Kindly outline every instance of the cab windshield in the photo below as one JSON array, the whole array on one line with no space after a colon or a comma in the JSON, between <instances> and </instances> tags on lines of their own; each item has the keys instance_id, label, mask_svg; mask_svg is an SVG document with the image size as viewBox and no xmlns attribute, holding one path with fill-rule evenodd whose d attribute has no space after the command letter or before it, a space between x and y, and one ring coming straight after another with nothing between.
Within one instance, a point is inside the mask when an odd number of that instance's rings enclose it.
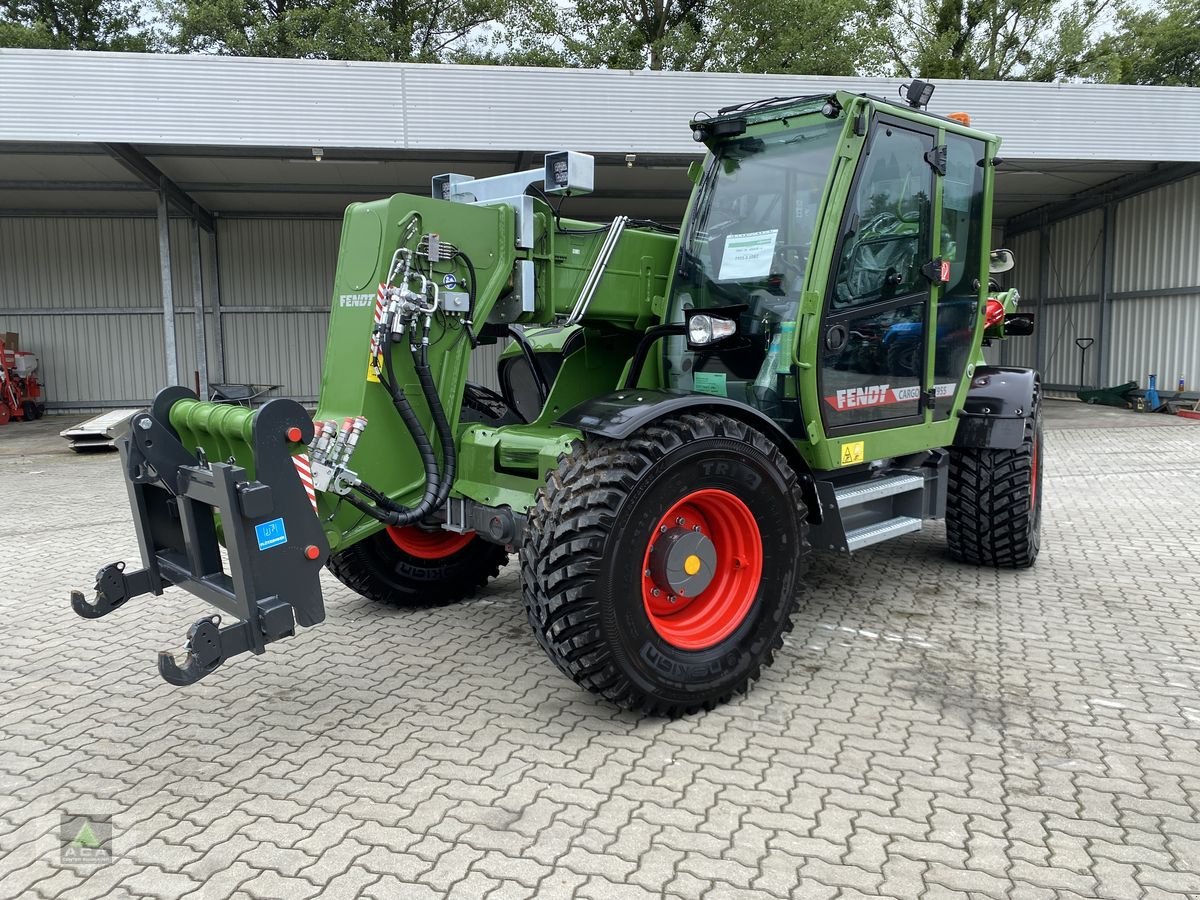
<instances>
[{"instance_id":1,"label":"cab windshield","mask_svg":"<svg viewBox=\"0 0 1200 900\"><path fill-rule=\"evenodd\" d=\"M766 408L777 403L777 374L791 371L790 346L822 196L844 122L814 115L804 117L810 124L761 136L749 136L723 143L711 161L683 237L679 268L673 283L669 321L682 322L688 309L732 308L738 319L738 338L722 349L693 355L682 339L667 341L666 374L671 387L723 395Z\"/></svg>"}]
</instances>

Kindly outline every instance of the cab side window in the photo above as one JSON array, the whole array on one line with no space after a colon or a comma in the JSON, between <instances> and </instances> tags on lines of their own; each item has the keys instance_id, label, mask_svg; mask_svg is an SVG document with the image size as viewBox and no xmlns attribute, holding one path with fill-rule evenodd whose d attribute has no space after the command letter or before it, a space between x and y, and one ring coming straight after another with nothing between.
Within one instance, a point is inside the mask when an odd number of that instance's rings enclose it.
<instances>
[{"instance_id":1,"label":"cab side window","mask_svg":"<svg viewBox=\"0 0 1200 900\"><path fill-rule=\"evenodd\" d=\"M923 155L933 144L928 136L890 125L878 129L873 136L868 159L855 189L853 212L837 266L831 303L834 309L846 309L902 297L923 290L920 268L928 260L931 170Z\"/></svg>"}]
</instances>

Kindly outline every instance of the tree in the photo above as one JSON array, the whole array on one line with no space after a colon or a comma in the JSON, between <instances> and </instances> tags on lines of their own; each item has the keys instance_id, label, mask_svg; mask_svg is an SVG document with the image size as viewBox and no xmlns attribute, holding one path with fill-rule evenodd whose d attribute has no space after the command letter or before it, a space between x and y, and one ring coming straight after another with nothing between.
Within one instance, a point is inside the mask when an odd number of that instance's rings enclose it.
<instances>
[{"instance_id":1,"label":"tree","mask_svg":"<svg viewBox=\"0 0 1200 900\"><path fill-rule=\"evenodd\" d=\"M1099 19L1112 0L911 0L894 14L891 54L899 75L952 79L1014 79L1053 81L1078 75Z\"/></svg>"},{"instance_id":2,"label":"tree","mask_svg":"<svg viewBox=\"0 0 1200 900\"><path fill-rule=\"evenodd\" d=\"M843 76L858 75L881 75L887 73L887 18L891 8L890 0L731 0L712 11L709 34L692 61L695 68L725 71Z\"/></svg>"},{"instance_id":3,"label":"tree","mask_svg":"<svg viewBox=\"0 0 1200 900\"><path fill-rule=\"evenodd\" d=\"M892 0L720 0L576 0L572 3L544 0L520 10L521 20L509 23L504 36L512 48L500 57L505 61L530 61L571 66L661 70L776 72L814 74L878 73L886 60L881 26Z\"/></svg>"},{"instance_id":4,"label":"tree","mask_svg":"<svg viewBox=\"0 0 1200 900\"><path fill-rule=\"evenodd\" d=\"M421 62L440 62L468 52L483 39L478 32L501 17L509 0L291 0L166 0L165 18L172 30L167 42L180 52L205 52L244 56L290 57Z\"/></svg>"},{"instance_id":5,"label":"tree","mask_svg":"<svg viewBox=\"0 0 1200 900\"><path fill-rule=\"evenodd\" d=\"M1122 4L1118 9L1117 30L1100 41L1085 65L1088 74L1098 80L1128 84L1200 86L1200 0L1166 0L1158 9L1145 10L1131 3Z\"/></svg>"},{"instance_id":6,"label":"tree","mask_svg":"<svg viewBox=\"0 0 1200 900\"><path fill-rule=\"evenodd\" d=\"M85 50L142 51L153 49L151 36L145 25L140 4L133 0L0 0L0 47L14 47Z\"/></svg>"}]
</instances>

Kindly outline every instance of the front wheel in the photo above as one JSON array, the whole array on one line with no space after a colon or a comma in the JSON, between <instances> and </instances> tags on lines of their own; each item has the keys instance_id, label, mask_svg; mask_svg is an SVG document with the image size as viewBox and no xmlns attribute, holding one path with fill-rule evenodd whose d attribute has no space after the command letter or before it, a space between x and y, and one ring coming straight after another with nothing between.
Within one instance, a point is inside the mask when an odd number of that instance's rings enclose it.
<instances>
[{"instance_id":1,"label":"front wheel","mask_svg":"<svg viewBox=\"0 0 1200 900\"><path fill-rule=\"evenodd\" d=\"M799 578L809 553L805 507L796 476L778 447L748 425L718 414L682 414L649 425L624 440L596 440L563 459L531 511L521 551L524 601L535 636L552 661L578 684L626 708L673 716L716 706L747 687L772 660L791 624Z\"/></svg>"},{"instance_id":2,"label":"front wheel","mask_svg":"<svg viewBox=\"0 0 1200 900\"><path fill-rule=\"evenodd\" d=\"M947 542L951 556L962 562L995 568L1027 568L1035 562L1040 546L1040 536L1043 435L1040 412L1026 421L1023 443L1015 449L953 448L950 455L946 521Z\"/></svg>"},{"instance_id":3,"label":"front wheel","mask_svg":"<svg viewBox=\"0 0 1200 900\"><path fill-rule=\"evenodd\" d=\"M331 572L344 584L362 596L396 606L422 606L441 605L469 597L498 574L509 558L504 547L484 541L472 532L461 534L445 531L427 531L416 526L387 528L331 555L327 564Z\"/></svg>"}]
</instances>

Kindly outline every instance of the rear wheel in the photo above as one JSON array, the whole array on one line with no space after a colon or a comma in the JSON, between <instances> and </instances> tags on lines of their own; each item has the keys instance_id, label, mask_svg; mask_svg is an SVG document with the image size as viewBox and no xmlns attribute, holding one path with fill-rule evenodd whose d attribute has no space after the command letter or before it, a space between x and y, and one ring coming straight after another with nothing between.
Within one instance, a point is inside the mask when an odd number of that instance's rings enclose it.
<instances>
[{"instance_id":1,"label":"rear wheel","mask_svg":"<svg viewBox=\"0 0 1200 900\"><path fill-rule=\"evenodd\" d=\"M772 660L791 624L800 576L809 553L805 507L796 476L778 446L740 421L713 414L683 414L650 425L623 441L597 440L560 461L531 511L521 552L524 599L534 635L555 664L578 684L624 707L673 716L715 706L746 688Z\"/></svg>"},{"instance_id":2,"label":"rear wheel","mask_svg":"<svg viewBox=\"0 0 1200 900\"><path fill-rule=\"evenodd\" d=\"M37 411L37 405L32 401L26 401L22 402L22 411L24 420L28 422L40 418Z\"/></svg>"},{"instance_id":3,"label":"rear wheel","mask_svg":"<svg viewBox=\"0 0 1200 900\"><path fill-rule=\"evenodd\" d=\"M330 556L327 567L344 584L365 597L398 606L420 606L441 605L469 597L498 574L509 558L504 547L483 540L473 533L460 534L446 531L429 531L413 526L398 528L390 527Z\"/></svg>"},{"instance_id":4,"label":"rear wheel","mask_svg":"<svg viewBox=\"0 0 1200 900\"><path fill-rule=\"evenodd\" d=\"M955 448L951 451L947 500L946 528L949 551L959 561L976 565L1000 568L1024 568L1033 565L1039 551L1042 496L1042 427L1039 413L1026 422L1023 444L1014 449Z\"/></svg>"}]
</instances>

